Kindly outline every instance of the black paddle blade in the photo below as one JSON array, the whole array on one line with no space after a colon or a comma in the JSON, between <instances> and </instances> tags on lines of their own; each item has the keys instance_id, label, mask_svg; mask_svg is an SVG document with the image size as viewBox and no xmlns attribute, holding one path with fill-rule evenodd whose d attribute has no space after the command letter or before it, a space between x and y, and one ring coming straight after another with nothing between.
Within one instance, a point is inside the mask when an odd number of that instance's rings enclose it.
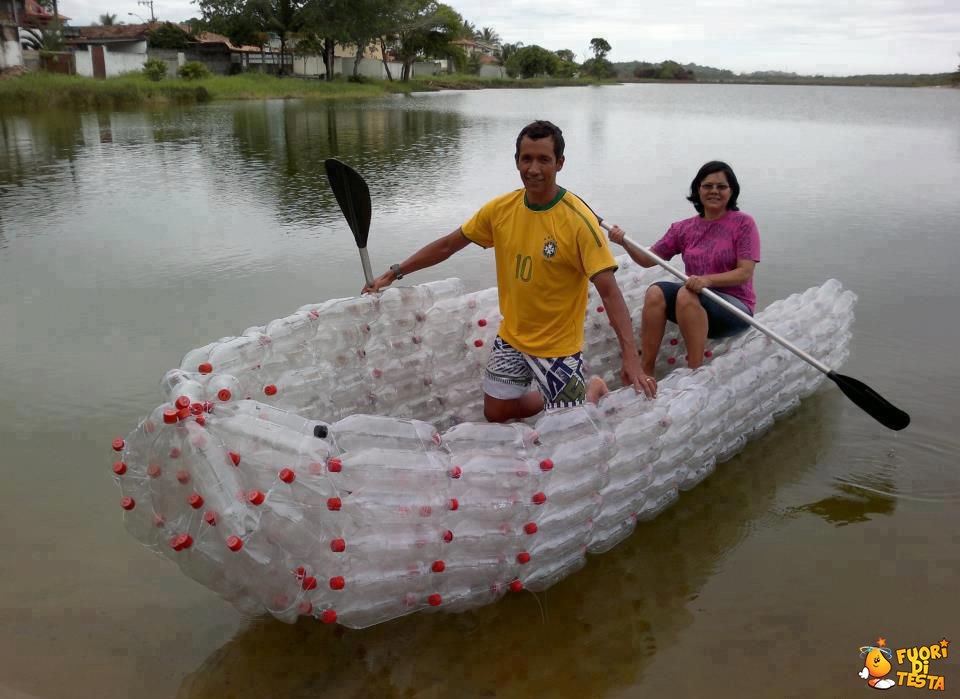
<instances>
[{"instance_id":1,"label":"black paddle blade","mask_svg":"<svg viewBox=\"0 0 960 699\"><path fill-rule=\"evenodd\" d=\"M358 248L366 248L371 218L371 201L368 187L365 181L357 172L347 165L336 159L328 159L324 161L328 179L342 212L354 235Z\"/></svg>"},{"instance_id":2,"label":"black paddle blade","mask_svg":"<svg viewBox=\"0 0 960 699\"><path fill-rule=\"evenodd\" d=\"M887 401L867 385L849 376L841 375L831 371L826 376L834 381L849 399L879 422L890 429L899 431L907 427L910 423L910 416Z\"/></svg>"}]
</instances>

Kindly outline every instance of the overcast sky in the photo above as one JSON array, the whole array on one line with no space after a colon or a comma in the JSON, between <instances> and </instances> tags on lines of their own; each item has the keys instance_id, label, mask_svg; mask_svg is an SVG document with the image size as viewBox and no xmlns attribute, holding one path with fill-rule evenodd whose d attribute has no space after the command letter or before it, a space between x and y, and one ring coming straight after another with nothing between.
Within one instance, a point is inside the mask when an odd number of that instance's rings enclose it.
<instances>
[{"instance_id":1,"label":"overcast sky","mask_svg":"<svg viewBox=\"0 0 960 699\"><path fill-rule=\"evenodd\" d=\"M553 50L570 49L582 60L589 56L589 39L600 35L613 46L609 58L614 61L644 60L654 62L669 59L731 69L735 71L780 70L809 74L842 75L865 73L934 73L954 71L960 59L960 0L453 0L449 3L475 26L492 26L504 41L537 44ZM149 9L133 0L60 0L60 11L75 25L93 23L101 13L115 13L121 21L135 22L129 11L149 18ZM197 7L188 0L154 0L154 11L158 19L179 21L197 15Z\"/></svg>"}]
</instances>

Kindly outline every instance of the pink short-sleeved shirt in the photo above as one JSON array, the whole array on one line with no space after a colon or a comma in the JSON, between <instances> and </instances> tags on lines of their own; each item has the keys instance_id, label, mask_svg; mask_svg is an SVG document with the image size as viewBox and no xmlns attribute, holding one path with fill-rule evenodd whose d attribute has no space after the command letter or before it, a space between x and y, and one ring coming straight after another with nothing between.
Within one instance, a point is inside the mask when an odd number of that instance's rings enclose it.
<instances>
[{"instance_id":1,"label":"pink short-sleeved shirt","mask_svg":"<svg viewBox=\"0 0 960 699\"><path fill-rule=\"evenodd\" d=\"M650 249L657 255L667 260L681 253L687 275L699 276L729 272L736 268L738 259L747 259L760 262L760 245L758 229L752 217L740 211L729 211L719 219L709 221L699 216L673 223L665 235ZM714 288L741 300L753 313L756 303L756 297L751 279L740 285Z\"/></svg>"}]
</instances>

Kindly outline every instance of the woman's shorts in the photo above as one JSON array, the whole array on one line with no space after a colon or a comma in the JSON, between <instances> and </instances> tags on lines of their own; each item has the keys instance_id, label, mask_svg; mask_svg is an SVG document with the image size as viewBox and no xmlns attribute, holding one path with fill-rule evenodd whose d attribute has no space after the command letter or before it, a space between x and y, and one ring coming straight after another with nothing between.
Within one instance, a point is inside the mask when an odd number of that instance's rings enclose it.
<instances>
[{"instance_id":1,"label":"woman's shorts","mask_svg":"<svg viewBox=\"0 0 960 699\"><path fill-rule=\"evenodd\" d=\"M716 302L702 294L698 294L699 299L707 314L708 320L708 337L713 339L729 337L737 334L750 327L748 323L733 314ZM654 284L660 288L666 300L666 318L676 324L676 300L679 290L683 287L683 283L662 281ZM711 291L745 312L749 315L753 315L742 301L730 295L711 289Z\"/></svg>"},{"instance_id":2,"label":"woman's shorts","mask_svg":"<svg viewBox=\"0 0 960 699\"><path fill-rule=\"evenodd\" d=\"M518 399L530 391L531 382L535 382L544 399L545 409L552 409L583 404L586 393L581 352L566 357L544 358L536 357L520 352L497 335L491 350L483 380L483 391L493 398L507 400Z\"/></svg>"}]
</instances>

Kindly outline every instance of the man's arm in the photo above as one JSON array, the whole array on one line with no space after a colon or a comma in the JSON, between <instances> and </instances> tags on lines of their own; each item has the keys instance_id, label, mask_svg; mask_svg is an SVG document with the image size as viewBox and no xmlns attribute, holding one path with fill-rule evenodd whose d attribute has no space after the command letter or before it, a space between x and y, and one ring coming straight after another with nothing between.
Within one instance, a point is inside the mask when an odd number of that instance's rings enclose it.
<instances>
[{"instance_id":1,"label":"man's arm","mask_svg":"<svg viewBox=\"0 0 960 699\"><path fill-rule=\"evenodd\" d=\"M643 391L648 397L654 397L656 393L656 382L652 377L646 376L642 370L629 313L612 270L604 270L594 275L591 279L602 300L611 325L616 333L620 345L623 365L621 375L624 385L632 385L638 392Z\"/></svg>"},{"instance_id":2,"label":"man's arm","mask_svg":"<svg viewBox=\"0 0 960 699\"><path fill-rule=\"evenodd\" d=\"M400 263L398 271L400 275L407 275L419 270L433 266L447 259L452 255L466 247L471 242L459 228L449 234L431 242ZM364 287L363 293L375 292L391 284L396 278L395 270L389 270L373 280L373 283Z\"/></svg>"}]
</instances>

